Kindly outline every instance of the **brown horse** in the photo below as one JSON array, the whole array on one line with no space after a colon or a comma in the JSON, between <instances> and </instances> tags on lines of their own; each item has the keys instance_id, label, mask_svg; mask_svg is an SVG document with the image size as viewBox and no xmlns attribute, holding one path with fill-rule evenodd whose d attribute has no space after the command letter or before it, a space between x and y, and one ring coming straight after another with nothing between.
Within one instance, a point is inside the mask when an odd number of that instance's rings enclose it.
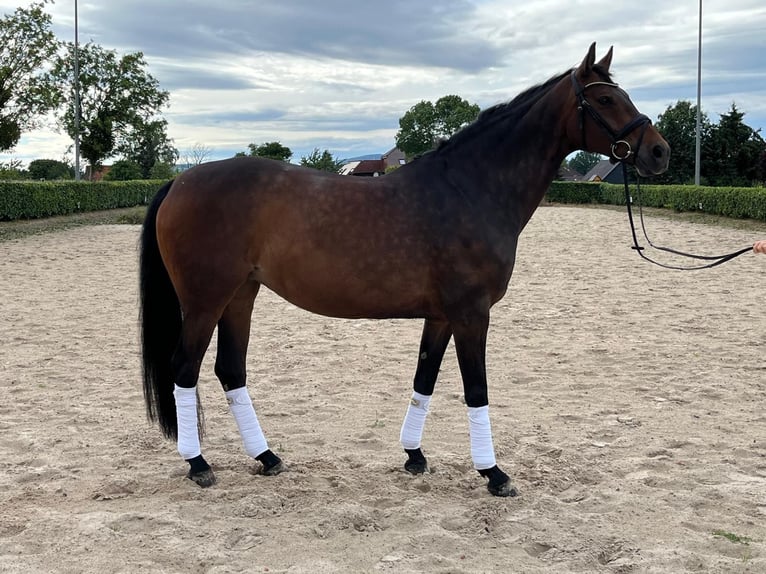
<instances>
[{"instance_id":1,"label":"brown horse","mask_svg":"<svg viewBox=\"0 0 766 574\"><path fill-rule=\"evenodd\" d=\"M348 318L425 318L412 394L400 438L408 457L405 468L415 474L428 470L419 444L439 369L449 339L454 338L468 412L472 460L493 495L506 496L517 494L509 478L496 464L489 419L485 351L490 308L504 296L514 267L517 239L540 202L565 157L579 148L632 163L642 175L663 173L669 161L669 146L609 76L612 49L597 63L593 43L581 65L481 113L478 119L429 153L384 177L367 179L334 175L266 159L234 158L190 168L160 190L149 207L141 238L141 304L145 398L149 419L158 421L165 436L177 439L179 453L190 463L189 477L204 488L216 480L200 451L196 389L201 362L217 326L218 344L215 372L222 384L249 455L260 461L266 474L276 474L284 468L280 459L269 449L246 389L246 356L254 300L262 284L302 309L329 316Z\"/></svg>"}]
</instances>

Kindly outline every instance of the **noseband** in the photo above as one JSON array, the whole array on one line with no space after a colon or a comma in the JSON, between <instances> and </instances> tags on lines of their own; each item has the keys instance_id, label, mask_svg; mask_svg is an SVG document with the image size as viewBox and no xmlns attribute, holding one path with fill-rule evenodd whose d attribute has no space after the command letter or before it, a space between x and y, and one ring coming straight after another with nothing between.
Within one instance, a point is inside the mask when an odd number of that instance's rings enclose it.
<instances>
[{"instance_id":1,"label":"noseband","mask_svg":"<svg viewBox=\"0 0 766 574\"><path fill-rule=\"evenodd\" d=\"M585 96L585 92L589 87L600 85L619 88L618 84L602 81L591 82L583 87L576 77L576 71L572 70L571 75L572 84L578 102L579 122L582 138L582 145L583 149L587 148L585 126L586 111L601 128L608 133L612 140L611 148L612 156L616 161L624 161L637 152L642 142L645 131L652 122L645 114L639 114L619 131L614 130L588 101ZM629 134L640 127L642 128L635 151L625 139ZM618 151L620 147L624 147L625 153L621 155Z\"/></svg>"}]
</instances>

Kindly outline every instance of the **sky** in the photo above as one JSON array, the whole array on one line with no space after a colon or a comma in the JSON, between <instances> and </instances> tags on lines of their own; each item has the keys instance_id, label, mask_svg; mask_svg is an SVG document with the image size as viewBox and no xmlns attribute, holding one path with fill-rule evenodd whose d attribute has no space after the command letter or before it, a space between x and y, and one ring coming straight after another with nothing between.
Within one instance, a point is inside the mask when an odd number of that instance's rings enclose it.
<instances>
[{"instance_id":1,"label":"sky","mask_svg":"<svg viewBox=\"0 0 766 574\"><path fill-rule=\"evenodd\" d=\"M484 108L508 100L520 92L578 64L595 40L599 58L613 45L612 73L642 112L653 119L680 99L696 103L699 0L620 2L596 0L439 0L390 0L383 2L332 0L119 0L78 0L79 41L96 43L121 55L142 51L150 72L170 94L170 105L164 112L169 134L184 160L195 146L209 150L208 159L222 159L246 150L249 143L280 142L292 149L294 163L317 147L341 158L383 153L393 147L399 118L416 103L454 93ZM762 0L703 0L702 108L714 123L735 104L746 113L744 121L753 128L766 128L766 2ZM14 151L0 155L0 162L40 158L73 160L71 140L51 125L24 135ZM52 15L54 32L60 39L74 41L74 0L59 0L45 9ZM0 0L0 13L11 13L22 2Z\"/></svg>"}]
</instances>

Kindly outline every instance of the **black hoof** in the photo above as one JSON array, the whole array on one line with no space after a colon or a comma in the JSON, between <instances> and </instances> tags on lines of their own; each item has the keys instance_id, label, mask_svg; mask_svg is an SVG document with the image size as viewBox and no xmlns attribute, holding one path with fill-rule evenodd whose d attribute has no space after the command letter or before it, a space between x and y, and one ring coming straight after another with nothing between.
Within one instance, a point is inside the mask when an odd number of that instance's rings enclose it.
<instances>
[{"instance_id":1,"label":"black hoof","mask_svg":"<svg viewBox=\"0 0 766 574\"><path fill-rule=\"evenodd\" d=\"M262 468L260 470L260 474L267 476L275 476L287 470L287 468L279 457L269 450L267 450L255 459L262 463Z\"/></svg>"},{"instance_id":2,"label":"black hoof","mask_svg":"<svg viewBox=\"0 0 766 574\"><path fill-rule=\"evenodd\" d=\"M404 465L405 470L411 474L415 475L427 473L429 472L427 461L419 447L418 449L405 449L405 451L409 457L407 461Z\"/></svg>"},{"instance_id":3,"label":"black hoof","mask_svg":"<svg viewBox=\"0 0 766 574\"><path fill-rule=\"evenodd\" d=\"M199 486L203 488L207 488L214 485L216 482L216 478L211 468L203 471L195 473L191 471L187 474L187 478L193 481Z\"/></svg>"},{"instance_id":4,"label":"black hoof","mask_svg":"<svg viewBox=\"0 0 766 574\"><path fill-rule=\"evenodd\" d=\"M210 466L201 455L186 461L190 464L190 469L186 477L191 480L201 487L204 488L210 487L216 483L216 478Z\"/></svg>"},{"instance_id":5,"label":"black hoof","mask_svg":"<svg viewBox=\"0 0 766 574\"><path fill-rule=\"evenodd\" d=\"M489 469L479 470L480 475L489 479L488 480L487 489L492 495L500 497L515 497L519 494L517 489L513 486L509 477L496 466Z\"/></svg>"}]
</instances>

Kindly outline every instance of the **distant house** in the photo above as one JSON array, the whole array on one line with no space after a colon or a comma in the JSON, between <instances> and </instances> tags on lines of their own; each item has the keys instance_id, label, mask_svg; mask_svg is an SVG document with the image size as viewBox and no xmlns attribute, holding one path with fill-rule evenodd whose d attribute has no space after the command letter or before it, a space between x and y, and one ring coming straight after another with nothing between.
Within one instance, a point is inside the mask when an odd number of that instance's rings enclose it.
<instances>
[{"instance_id":1,"label":"distant house","mask_svg":"<svg viewBox=\"0 0 766 574\"><path fill-rule=\"evenodd\" d=\"M624 182L623 172L619 163L612 164L610 160L601 160L586 174L582 177L582 181L593 182L603 182L617 184L623 184Z\"/></svg>"},{"instance_id":2,"label":"distant house","mask_svg":"<svg viewBox=\"0 0 766 574\"><path fill-rule=\"evenodd\" d=\"M377 177L385 174L387 169L393 166L398 167L406 163L405 154L396 147L381 155L378 159L360 159L350 161L343 165L339 171L340 175L347 175L367 177Z\"/></svg>"},{"instance_id":3,"label":"distant house","mask_svg":"<svg viewBox=\"0 0 766 574\"><path fill-rule=\"evenodd\" d=\"M383 160L361 160L359 161L353 161L342 166L339 172L342 175L347 175L367 177L377 177L385 174L385 165Z\"/></svg>"},{"instance_id":4,"label":"distant house","mask_svg":"<svg viewBox=\"0 0 766 574\"><path fill-rule=\"evenodd\" d=\"M573 169L567 166L562 165L559 169L557 175L557 179L564 181L579 181L583 180L584 176L580 173Z\"/></svg>"},{"instance_id":5,"label":"distant house","mask_svg":"<svg viewBox=\"0 0 766 574\"><path fill-rule=\"evenodd\" d=\"M396 147L383 154L381 159L384 163L386 169L393 167L398 167L404 165L406 162L406 157L404 153Z\"/></svg>"},{"instance_id":6,"label":"distant house","mask_svg":"<svg viewBox=\"0 0 766 574\"><path fill-rule=\"evenodd\" d=\"M111 170L111 166L107 165L103 165L98 167L94 170L92 165L87 165L85 172L85 179L88 181L102 181L109 172Z\"/></svg>"}]
</instances>

